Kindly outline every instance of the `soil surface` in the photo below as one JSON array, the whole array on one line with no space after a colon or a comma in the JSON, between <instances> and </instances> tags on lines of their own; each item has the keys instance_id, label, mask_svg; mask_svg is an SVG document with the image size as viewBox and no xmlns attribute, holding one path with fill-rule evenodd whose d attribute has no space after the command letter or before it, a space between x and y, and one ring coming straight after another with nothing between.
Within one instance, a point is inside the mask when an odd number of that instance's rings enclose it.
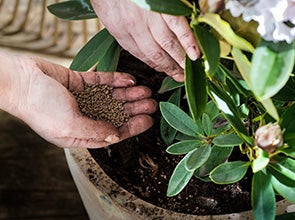
<instances>
[{"instance_id":1,"label":"soil surface","mask_svg":"<svg viewBox=\"0 0 295 220\"><path fill-rule=\"evenodd\" d=\"M111 178L124 188L140 198L160 207L183 213L203 215L233 213L251 209L250 200L251 177L247 176L241 181L237 183L229 185L219 185L209 182L205 182L193 177L185 189L178 195L174 197L167 197L166 192L169 179L177 163L183 157L168 154L166 151L167 146L161 141L159 127L160 117L160 112L157 112L153 115L155 123L153 127L144 133L137 136L108 147L108 149L93 149L89 150L94 158ZM118 68L119 71L130 73L136 77L138 85L145 85L151 88L153 92L153 98L158 101L167 101L168 94L158 94L157 92L160 87L160 83L166 75L162 73L158 73L127 53L123 51Z\"/></svg>"}]
</instances>

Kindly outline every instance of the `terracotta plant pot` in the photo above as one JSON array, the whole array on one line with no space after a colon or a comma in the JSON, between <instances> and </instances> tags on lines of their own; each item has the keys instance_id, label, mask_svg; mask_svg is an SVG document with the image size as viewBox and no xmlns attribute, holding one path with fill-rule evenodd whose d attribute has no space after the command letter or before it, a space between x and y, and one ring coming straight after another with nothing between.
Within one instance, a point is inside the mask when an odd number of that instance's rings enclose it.
<instances>
[{"instance_id":1,"label":"terracotta plant pot","mask_svg":"<svg viewBox=\"0 0 295 220\"><path fill-rule=\"evenodd\" d=\"M141 199L130 193L121 187L109 177L105 173L93 158L87 149L66 149L65 152L70 171L72 175L89 216L91 220L137 220L141 219L150 220L154 219L169 220L208 220L214 219L218 220L241 219L253 219L252 211L247 211L238 213L234 213L222 215L203 216L191 215L170 211L151 204ZM281 214L295 211L295 206L284 200L277 203L277 214Z\"/></svg>"}]
</instances>

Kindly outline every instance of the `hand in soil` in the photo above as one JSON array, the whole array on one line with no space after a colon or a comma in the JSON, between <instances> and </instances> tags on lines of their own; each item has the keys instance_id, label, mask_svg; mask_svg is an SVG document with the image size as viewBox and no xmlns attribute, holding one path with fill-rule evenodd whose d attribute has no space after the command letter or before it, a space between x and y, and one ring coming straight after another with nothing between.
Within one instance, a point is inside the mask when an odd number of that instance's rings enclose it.
<instances>
[{"instance_id":1,"label":"hand in soil","mask_svg":"<svg viewBox=\"0 0 295 220\"><path fill-rule=\"evenodd\" d=\"M155 69L160 72L164 72L171 76L178 81L183 81L184 77L183 71L184 67L184 58L186 53L193 61L201 55L194 35L185 17L183 16L173 16L152 12L141 8L131 1L127 0L107 0L92 0L91 2L96 13L105 26L116 39L122 47L136 57Z\"/></svg>"},{"instance_id":2,"label":"hand in soil","mask_svg":"<svg viewBox=\"0 0 295 220\"><path fill-rule=\"evenodd\" d=\"M103 147L143 132L152 126L153 122L149 114L153 113L157 108L157 104L154 100L150 99L151 92L147 87L139 86L135 86L135 80L131 75L122 73L114 72L107 73L103 72L78 72L69 70L68 68L35 58L31 58L24 56L12 56L8 55L2 56L0 53L1 60L1 64L5 64L8 68L0 68L0 73L1 81L5 79L5 85L14 85L12 86L3 86L4 91L0 95L0 108L20 118L25 122L42 137L48 141L60 147L73 147L96 148ZM128 121L118 128L111 123L100 120L96 121L81 114L79 107L75 98L70 91L83 91L86 84L104 84L113 88L113 98L122 101L125 110L125 114L129 116Z\"/></svg>"}]
</instances>

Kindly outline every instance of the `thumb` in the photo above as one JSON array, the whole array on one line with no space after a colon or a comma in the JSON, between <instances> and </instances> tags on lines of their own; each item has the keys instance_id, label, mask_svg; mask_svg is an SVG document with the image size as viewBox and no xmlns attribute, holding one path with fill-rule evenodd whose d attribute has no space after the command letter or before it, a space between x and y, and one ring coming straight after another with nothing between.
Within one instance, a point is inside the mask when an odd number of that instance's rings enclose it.
<instances>
[{"instance_id":1,"label":"thumb","mask_svg":"<svg viewBox=\"0 0 295 220\"><path fill-rule=\"evenodd\" d=\"M72 147L93 148L97 148L104 147L117 142L120 140L120 137L118 129L110 123L103 121L96 121L83 116L81 116L76 120L73 128L71 137L66 138L68 142L68 147Z\"/></svg>"}]
</instances>

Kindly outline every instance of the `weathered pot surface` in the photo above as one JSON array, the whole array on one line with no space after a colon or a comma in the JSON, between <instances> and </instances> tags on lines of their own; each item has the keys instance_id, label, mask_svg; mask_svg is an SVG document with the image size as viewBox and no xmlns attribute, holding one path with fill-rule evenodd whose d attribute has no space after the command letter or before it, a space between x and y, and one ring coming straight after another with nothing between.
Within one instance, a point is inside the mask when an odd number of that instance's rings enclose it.
<instances>
[{"instance_id":1,"label":"weathered pot surface","mask_svg":"<svg viewBox=\"0 0 295 220\"><path fill-rule=\"evenodd\" d=\"M71 172L81 197L89 216L93 220L140 220L138 219L153 220L157 219L166 220L205 220L214 219L218 220L241 219L252 219L253 216L251 211L221 215L211 215L201 216L184 214L175 212L155 206L139 198L125 190L105 174L105 173L92 157L87 149L82 149L65 149L66 158ZM281 214L295 211L295 206L285 200L283 200L277 203L277 214Z\"/></svg>"}]
</instances>

